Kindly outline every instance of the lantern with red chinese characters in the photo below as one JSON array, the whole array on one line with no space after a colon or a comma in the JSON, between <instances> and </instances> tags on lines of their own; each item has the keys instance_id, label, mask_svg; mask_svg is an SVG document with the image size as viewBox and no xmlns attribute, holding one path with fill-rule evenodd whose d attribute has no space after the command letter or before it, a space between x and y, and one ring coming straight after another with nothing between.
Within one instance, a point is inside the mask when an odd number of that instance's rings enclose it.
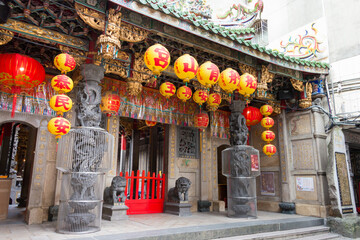
<instances>
[{"instance_id":1,"label":"lantern with red chinese characters","mask_svg":"<svg viewBox=\"0 0 360 240\"><path fill-rule=\"evenodd\" d=\"M167 98L169 98L175 94L176 92L176 87L170 82L163 82L165 83L161 84L159 90L161 94Z\"/></svg>"},{"instance_id":2,"label":"lantern with red chinese characters","mask_svg":"<svg viewBox=\"0 0 360 240\"><path fill-rule=\"evenodd\" d=\"M169 66L170 62L170 54L168 50L163 46L159 44L155 44L147 49L144 55L144 58L146 66L157 76Z\"/></svg>"},{"instance_id":3,"label":"lantern with red chinese characters","mask_svg":"<svg viewBox=\"0 0 360 240\"><path fill-rule=\"evenodd\" d=\"M238 90L239 88L239 93L243 94L245 97L249 97L255 91L257 87L257 82L255 77L250 74L246 73L242 75L241 74Z\"/></svg>"},{"instance_id":4,"label":"lantern with red chinese characters","mask_svg":"<svg viewBox=\"0 0 360 240\"><path fill-rule=\"evenodd\" d=\"M189 55L190 54L187 54L183 55L176 60L174 64L174 70L177 77L181 79L186 83L196 76L199 67L198 63L195 58Z\"/></svg>"},{"instance_id":5,"label":"lantern with red chinese characters","mask_svg":"<svg viewBox=\"0 0 360 240\"><path fill-rule=\"evenodd\" d=\"M59 69L62 73L66 74L66 73L74 70L76 66L76 63L73 57L70 55L66 53L61 53L54 58L54 64L58 70Z\"/></svg>"},{"instance_id":6,"label":"lantern with red chinese characters","mask_svg":"<svg viewBox=\"0 0 360 240\"><path fill-rule=\"evenodd\" d=\"M200 105L200 106L207 101L208 97L208 95L207 91L201 90L197 90L193 95L193 99L196 103Z\"/></svg>"},{"instance_id":7,"label":"lantern with red chinese characters","mask_svg":"<svg viewBox=\"0 0 360 240\"><path fill-rule=\"evenodd\" d=\"M261 121L262 128L263 127L267 129L271 128L274 124L274 120L272 118L268 117L264 117Z\"/></svg>"},{"instance_id":8,"label":"lantern with red chinese characters","mask_svg":"<svg viewBox=\"0 0 360 240\"><path fill-rule=\"evenodd\" d=\"M249 128L249 126L253 126L260 122L261 121L263 116L261 114L259 109L255 107L249 106L243 109L242 115L245 117L246 121L246 124Z\"/></svg>"},{"instance_id":9,"label":"lantern with red chinese characters","mask_svg":"<svg viewBox=\"0 0 360 240\"><path fill-rule=\"evenodd\" d=\"M260 111L262 115L267 116L271 115L273 111L273 109L271 105L263 105L262 107L261 105Z\"/></svg>"},{"instance_id":10,"label":"lantern with red chinese characters","mask_svg":"<svg viewBox=\"0 0 360 240\"><path fill-rule=\"evenodd\" d=\"M191 98L192 96L192 92L190 88L186 86L180 86L182 87L178 88L177 93L177 97L180 99L184 102L185 102Z\"/></svg>"},{"instance_id":11,"label":"lantern with red chinese characters","mask_svg":"<svg viewBox=\"0 0 360 240\"><path fill-rule=\"evenodd\" d=\"M213 63L209 61L207 61L200 66L197 73L197 78L200 83L208 88L209 88L218 82L220 74L220 71L218 67Z\"/></svg>"},{"instance_id":12,"label":"lantern with red chinese characters","mask_svg":"<svg viewBox=\"0 0 360 240\"><path fill-rule=\"evenodd\" d=\"M114 91L106 91L103 95L101 99L101 101L100 108L103 113L105 113L109 116L112 114L117 114L120 107L120 96Z\"/></svg>"},{"instance_id":13,"label":"lantern with red chinese characters","mask_svg":"<svg viewBox=\"0 0 360 240\"><path fill-rule=\"evenodd\" d=\"M195 127L202 129L200 130L206 129L209 123L209 117L207 113L201 112L203 113L199 113L195 115L194 119Z\"/></svg>"},{"instance_id":14,"label":"lantern with red chinese characters","mask_svg":"<svg viewBox=\"0 0 360 240\"><path fill-rule=\"evenodd\" d=\"M270 130L267 130L263 132L261 136L263 141L267 142L268 143L269 143L275 139L275 134L274 132Z\"/></svg>"},{"instance_id":15,"label":"lantern with red chinese characters","mask_svg":"<svg viewBox=\"0 0 360 240\"><path fill-rule=\"evenodd\" d=\"M39 62L34 59L24 55L13 53L8 53L4 54L0 54L0 84L11 88L11 93L14 94L13 99L12 110L11 117L14 117L15 109L16 105L17 95L20 94L21 90L28 90L33 88L37 86L42 83L45 79L45 71L43 67Z\"/></svg>"},{"instance_id":16,"label":"lantern with red chinese characters","mask_svg":"<svg viewBox=\"0 0 360 240\"><path fill-rule=\"evenodd\" d=\"M218 108L220 104L222 99L221 100L221 95L217 93L211 93L208 97L207 102L209 112L210 111L216 111Z\"/></svg>"},{"instance_id":17,"label":"lantern with red chinese characters","mask_svg":"<svg viewBox=\"0 0 360 240\"><path fill-rule=\"evenodd\" d=\"M60 93L65 93L70 92L73 88L73 83L72 79L67 76L63 74L62 75L58 75L52 78L51 82L51 86L52 86L54 90Z\"/></svg>"},{"instance_id":18,"label":"lantern with red chinese characters","mask_svg":"<svg viewBox=\"0 0 360 240\"><path fill-rule=\"evenodd\" d=\"M69 131L71 127L71 126L70 122L66 119L60 116L53 118L48 122L48 129L51 134L56 135L56 138L61 138L61 136L67 134Z\"/></svg>"},{"instance_id":19,"label":"lantern with red chinese characters","mask_svg":"<svg viewBox=\"0 0 360 240\"><path fill-rule=\"evenodd\" d=\"M150 127L152 127L156 125L157 123L157 122L145 120L146 125Z\"/></svg>"},{"instance_id":20,"label":"lantern with red chinese characters","mask_svg":"<svg viewBox=\"0 0 360 240\"><path fill-rule=\"evenodd\" d=\"M235 90L236 90L238 86L240 81L240 77L239 73L235 70L231 68L228 68L221 72L219 81L219 85L225 92L230 94Z\"/></svg>"},{"instance_id":21,"label":"lantern with red chinese characters","mask_svg":"<svg viewBox=\"0 0 360 240\"><path fill-rule=\"evenodd\" d=\"M272 155L276 153L276 146L275 146L271 144L267 144L263 147L263 151L267 156L271 157Z\"/></svg>"},{"instance_id":22,"label":"lantern with red chinese characters","mask_svg":"<svg viewBox=\"0 0 360 240\"><path fill-rule=\"evenodd\" d=\"M66 95L62 94L58 94L60 95L54 95L50 100L49 104L52 109L59 115L62 115L63 112L65 112L69 111L72 107L73 103L71 99L71 98Z\"/></svg>"}]
</instances>

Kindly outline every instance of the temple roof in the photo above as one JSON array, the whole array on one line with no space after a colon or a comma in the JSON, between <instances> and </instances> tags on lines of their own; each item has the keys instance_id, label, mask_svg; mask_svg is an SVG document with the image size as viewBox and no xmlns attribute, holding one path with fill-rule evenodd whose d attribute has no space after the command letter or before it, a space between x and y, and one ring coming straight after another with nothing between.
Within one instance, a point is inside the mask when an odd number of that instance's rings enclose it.
<instances>
[{"instance_id":1,"label":"temple roof","mask_svg":"<svg viewBox=\"0 0 360 240\"><path fill-rule=\"evenodd\" d=\"M113 2L123 7L139 13L148 17L192 33L199 36L210 40L252 56L270 63L295 70L306 72L327 74L330 67L328 63L316 61L311 61L288 56L275 50L265 47L246 39L251 39L250 35L254 35L255 31L253 28L237 29L230 29L212 22L204 18L193 13L186 12L158 0L110 0ZM229 40L233 43L229 44Z\"/></svg>"}]
</instances>

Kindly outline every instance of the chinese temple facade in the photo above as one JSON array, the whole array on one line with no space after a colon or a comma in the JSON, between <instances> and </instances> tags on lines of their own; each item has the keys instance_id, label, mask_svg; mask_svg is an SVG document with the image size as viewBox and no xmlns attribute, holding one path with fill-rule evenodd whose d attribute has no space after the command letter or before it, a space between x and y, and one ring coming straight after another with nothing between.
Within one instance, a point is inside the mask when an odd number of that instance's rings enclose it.
<instances>
[{"instance_id":1,"label":"chinese temple facade","mask_svg":"<svg viewBox=\"0 0 360 240\"><path fill-rule=\"evenodd\" d=\"M59 204L62 174L55 168L62 154L57 149L57 139L48 130L48 122L58 113L51 109L49 102L55 92L51 87L51 79L60 73L52 61L59 53L67 53L77 61L75 70L66 74L74 81L74 89L66 95L72 99L73 108L62 115L74 126L83 126L77 109L91 109L79 97L81 90L90 96L94 86L86 82L90 75L95 79L104 68L104 76L98 79L102 97L114 94L119 96L120 107L116 113L103 113L97 124L113 136L112 164L105 181L108 187L113 177L127 173L165 175L165 193L173 186L180 176L190 179L189 201L192 211L198 211L198 203L211 203L210 211L216 210L213 206L226 201L227 193L226 178L222 175L221 162L221 151L230 146L230 116L232 103L260 109L265 103L273 107L274 126L270 129L277 135L272 143L278 151L270 157L262 151L265 143L262 139L263 126L256 124L249 127L249 144L260 151L260 160L253 166L262 171L256 182L258 210L280 212L288 208L300 215L326 217L336 212L355 214L354 197L351 186L347 185L349 199L342 199L341 204L336 204L337 198L329 193L328 154L325 127L327 98L321 90L329 72L329 64L300 57L290 56L279 51L263 46L266 20L260 18L265 6L261 0L249 5L241 4L230 7L228 11L214 14L214 10L203 1L129 0L23 1L13 0L8 3L12 14L0 24L0 54L17 53L28 56L38 61L45 69L45 81L36 87L14 93L11 85L5 85L5 77L0 74L0 108L1 144L0 175L12 177L11 200L26 208L25 221L29 224L41 223L49 219L49 211ZM185 84L175 73L174 61L185 54L193 56L199 64L211 61L222 71L230 67L242 74L250 74L257 79L257 88L253 94L245 97L236 90L231 95L216 84L209 89L194 79ZM177 89L185 85L194 92L200 90L220 94L222 103L215 107L205 103L200 106L192 98L184 102L175 95L165 98L158 87L165 82L171 82ZM161 74L155 75L146 65L144 58L145 51L155 44L160 44L168 50L171 58L170 64ZM193 119L200 113L208 113L209 125L200 130L197 120ZM164 57L163 52L157 52L159 61ZM248 116L249 121L255 121L255 116ZM140 187L139 196L145 190Z\"/></svg>"}]
</instances>

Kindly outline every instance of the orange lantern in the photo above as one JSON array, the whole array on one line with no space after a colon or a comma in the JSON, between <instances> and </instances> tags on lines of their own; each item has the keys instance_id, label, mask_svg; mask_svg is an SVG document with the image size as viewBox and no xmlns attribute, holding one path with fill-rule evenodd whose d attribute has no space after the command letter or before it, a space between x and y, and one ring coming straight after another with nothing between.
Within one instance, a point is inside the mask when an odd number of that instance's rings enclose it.
<instances>
[{"instance_id":1,"label":"orange lantern","mask_svg":"<svg viewBox=\"0 0 360 240\"><path fill-rule=\"evenodd\" d=\"M144 56L145 63L148 68L156 75L158 75L168 67L170 63L170 54L168 50L163 46L159 44L155 44L147 49Z\"/></svg>"},{"instance_id":2,"label":"orange lantern","mask_svg":"<svg viewBox=\"0 0 360 240\"><path fill-rule=\"evenodd\" d=\"M222 98L221 100L221 95L217 93L212 93L208 96L207 103L208 105L214 107L218 107L220 105Z\"/></svg>"},{"instance_id":3,"label":"orange lantern","mask_svg":"<svg viewBox=\"0 0 360 240\"><path fill-rule=\"evenodd\" d=\"M209 123L209 118L208 114L203 112L204 113L199 113L195 115L194 119L195 127L202 129L200 130L206 129Z\"/></svg>"},{"instance_id":4,"label":"orange lantern","mask_svg":"<svg viewBox=\"0 0 360 240\"><path fill-rule=\"evenodd\" d=\"M266 144L263 148L263 151L266 155L270 157L274 154L276 153L276 147L274 145L270 144Z\"/></svg>"},{"instance_id":5,"label":"orange lantern","mask_svg":"<svg viewBox=\"0 0 360 240\"><path fill-rule=\"evenodd\" d=\"M56 135L56 138L61 138L61 136L67 134L69 131L71 127L71 126L70 122L66 119L62 117L59 116L59 117L52 118L48 123L48 129L51 134Z\"/></svg>"},{"instance_id":6,"label":"orange lantern","mask_svg":"<svg viewBox=\"0 0 360 240\"><path fill-rule=\"evenodd\" d=\"M71 99L71 98L66 95L62 94L58 95L54 95L50 100L49 104L52 109L60 115L62 115L63 112L65 112L69 111L72 107L73 103Z\"/></svg>"},{"instance_id":7,"label":"orange lantern","mask_svg":"<svg viewBox=\"0 0 360 240\"><path fill-rule=\"evenodd\" d=\"M274 140L275 138L275 134L274 132L270 130L267 130L263 132L261 136L263 141L267 142L268 143Z\"/></svg>"},{"instance_id":8,"label":"orange lantern","mask_svg":"<svg viewBox=\"0 0 360 240\"><path fill-rule=\"evenodd\" d=\"M119 110L121 101L120 102L120 97L116 92L112 91L108 91L104 93L101 99L101 102L100 107L101 111L109 115L113 114L117 114Z\"/></svg>"},{"instance_id":9,"label":"orange lantern","mask_svg":"<svg viewBox=\"0 0 360 240\"><path fill-rule=\"evenodd\" d=\"M193 95L193 99L197 104L201 105L205 102L207 101L208 97L208 93L206 91L202 90L197 90Z\"/></svg>"},{"instance_id":10,"label":"orange lantern","mask_svg":"<svg viewBox=\"0 0 360 240\"><path fill-rule=\"evenodd\" d=\"M37 86L42 83L45 79L45 70L39 62L32 58L19 54L9 53L4 54L0 54L0 84L7 87L11 88L11 93L14 94L13 100L11 117L14 117L15 109L16 105L17 95L20 94L21 90L26 90L31 89Z\"/></svg>"},{"instance_id":11,"label":"orange lantern","mask_svg":"<svg viewBox=\"0 0 360 240\"><path fill-rule=\"evenodd\" d=\"M220 71L218 67L213 63L209 61L207 61L200 66L197 73L197 78L200 83L208 88L209 88L215 84L219 79Z\"/></svg>"},{"instance_id":12,"label":"orange lantern","mask_svg":"<svg viewBox=\"0 0 360 240\"><path fill-rule=\"evenodd\" d=\"M51 82L51 86L52 86L54 90L60 93L65 93L70 92L73 88L73 83L72 79L67 76L63 74L62 75L58 75L52 78Z\"/></svg>"},{"instance_id":13,"label":"orange lantern","mask_svg":"<svg viewBox=\"0 0 360 240\"><path fill-rule=\"evenodd\" d=\"M184 55L183 55L176 60L174 64L174 70L176 75L185 82L189 82L190 80L196 76L199 67L198 63L195 58L189 55L190 54L186 54Z\"/></svg>"},{"instance_id":14,"label":"orange lantern","mask_svg":"<svg viewBox=\"0 0 360 240\"><path fill-rule=\"evenodd\" d=\"M272 118L268 117L264 117L261 121L261 126L267 129L271 128L274 124L274 120Z\"/></svg>"},{"instance_id":15,"label":"orange lantern","mask_svg":"<svg viewBox=\"0 0 360 240\"><path fill-rule=\"evenodd\" d=\"M242 115L245 117L246 121L246 125L249 126L253 126L260 122L262 120L262 116L259 109L255 107L249 106L243 109Z\"/></svg>"},{"instance_id":16,"label":"orange lantern","mask_svg":"<svg viewBox=\"0 0 360 240\"><path fill-rule=\"evenodd\" d=\"M62 53L62 54L57 55L54 60L54 64L56 67L58 69L63 73L67 74L66 73L74 70L76 66L76 63L73 57L70 55L66 53Z\"/></svg>"},{"instance_id":17,"label":"orange lantern","mask_svg":"<svg viewBox=\"0 0 360 240\"><path fill-rule=\"evenodd\" d=\"M163 82L165 83L161 84L159 90L161 94L167 98L169 98L175 94L176 93L176 89L175 85L170 82Z\"/></svg>"},{"instance_id":18,"label":"orange lantern","mask_svg":"<svg viewBox=\"0 0 360 240\"><path fill-rule=\"evenodd\" d=\"M146 125L150 127L152 127L156 125L157 123L157 122L145 120Z\"/></svg>"},{"instance_id":19,"label":"orange lantern","mask_svg":"<svg viewBox=\"0 0 360 240\"><path fill-rule=\"evenodd\" d=\"M219 81L219 85L225 92L230 94L235 90L237 89L240 81L240 77L239 73L235 70L231 68L228 68L221 72Z\"/></svg>"},{"instance_id":20,"label":"orange lantern","mask_svg":"<svg viewBox=\"0 0 360 240\"><path fill-rule=\"evenodd\" d=\"M270 105L263 105L260 109L261 114L265 116L268 116L272 114L273 110L272 106Z\"/></svg>"},{"instance_id":21,"label":"orange lantern","mask_svg":"<svg viewBox=\"0 0 360 240\"><path fill-rule=\"evenodd\" d=\"M240 80L240 84L239 82L241 92L239 91L242 95L242 92L243 92L246 94L243 94L245 97L249 97L251 93L252 94L256 90L257 86L257 82L255 77L250 74L246 73L242 75L241 74Z\"/></svg>"},{"instance_id":22,"label":"orange lantern","mask_svg":"<svg viewBox=\"0 0 360 240\"><path fill-rule=\"evenodd\" d=\"M177 93L177 97L180 99L184 102L185 102L191 98L192 96L192 92L190 88L186 86L180 86L182 87L178 88Z\"/></svg>"}]
</instances>

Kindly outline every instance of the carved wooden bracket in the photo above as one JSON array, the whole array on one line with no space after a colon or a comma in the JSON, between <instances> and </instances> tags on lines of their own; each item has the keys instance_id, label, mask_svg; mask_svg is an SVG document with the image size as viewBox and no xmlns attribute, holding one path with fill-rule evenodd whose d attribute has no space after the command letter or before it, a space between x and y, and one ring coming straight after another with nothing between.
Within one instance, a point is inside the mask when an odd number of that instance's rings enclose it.
<instances>
[{"instance_id":1,"label":"carved wooden bracket","mask_svg":"<svg viewBox=\"0 0 360 240\"><path fill-rule=\"evenodd\" d=\"M10 30L0 29L0 45L2 45L6 44L12 40L14 35L13 32L9 31Z\"/></svg>"}]
</instances>

